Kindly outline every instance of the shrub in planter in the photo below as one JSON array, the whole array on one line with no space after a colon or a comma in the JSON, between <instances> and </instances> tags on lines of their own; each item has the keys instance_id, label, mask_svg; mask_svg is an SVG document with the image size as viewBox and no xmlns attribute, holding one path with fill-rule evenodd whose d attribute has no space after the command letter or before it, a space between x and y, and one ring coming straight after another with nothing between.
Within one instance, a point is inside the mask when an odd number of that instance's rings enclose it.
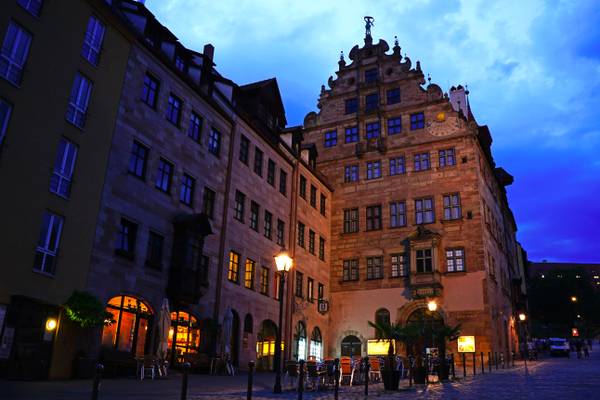
<instances>
[{"instance_id":1,"label":"shrub in planter","mask_svg":"<svg viewBox=\"0 0 600 400\"><path fill-rule=\"evenodd\" d=\"M66 312L67 317L72 321L76 323L83 328L87 328L101 326L115 322L111 313L105 311L103 304L95 297L89 293L84 291L74 291L67 301L63 306Z\"/></svg>"}]
</instances>

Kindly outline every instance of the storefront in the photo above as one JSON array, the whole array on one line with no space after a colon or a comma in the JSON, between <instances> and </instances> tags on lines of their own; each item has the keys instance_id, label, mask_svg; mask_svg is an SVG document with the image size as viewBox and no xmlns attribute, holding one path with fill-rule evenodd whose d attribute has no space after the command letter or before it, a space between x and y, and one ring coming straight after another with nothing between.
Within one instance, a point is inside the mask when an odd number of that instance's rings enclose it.
<instances>
[{"instance_id":1,"label":"storefront","mask_svg":"<svg viewBox=\"0 0 600 400\"><path fill-rule=\"evenodd\" d=\"M140 357L150 351L149 340L153 317L153 313L147 303L135 297L120 295L110 299L106 307L106 311L112 314L112 322L104 326L102 334L102 345L105 349L109 349L124 353L129 353L135 357Z\"/></svg>"},{"instance_id":2,"label":"storefront","mask_svg":"<svg viewBox=\"0 0 600 400\"><path fill-rule=\"evenodd\" d=\"M168 342L168 358L173 365L180 364L186 361L187 357L198 354L200 346L200 325L198 319L189 313L182 311L171 312L171 327L169 331Z\"/></svg>"}]
</instances>

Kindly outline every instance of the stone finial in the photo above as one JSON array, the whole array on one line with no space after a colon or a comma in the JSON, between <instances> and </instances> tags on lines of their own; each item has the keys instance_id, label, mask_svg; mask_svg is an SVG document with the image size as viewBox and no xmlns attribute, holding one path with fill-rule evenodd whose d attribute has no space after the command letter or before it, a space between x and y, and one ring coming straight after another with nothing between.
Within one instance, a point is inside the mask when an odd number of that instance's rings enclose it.
<instances>
[{"instance_id":1,"label":"stone finial","mask_svg":"<svg viewBox=\"0 0 600 400\"><path fill-rule=\"evenodd\" d=\"M344 57L344 54L342 50L340 53L340 58L338 63L339 65L340 71L346 64Z\"/></svg>"},{"instance_id":2,"label":"stone finial","mask_svg":"<svg viewBox=\"0 0 600 400\"><path fill-rule=\"evenodd\" d=\"M420 72L422 71L421 68L420 61L417 61L416 64L416 70Z\"/></svg>"},{"instance_id":3,"label":"stone finial","mask_svg":"<svg viewBox=\"0 0 600 400\"><path fill-rule=\"evenodd\" d=\"M429 84L431 84L431 77L429 73L428 74L428 78L427 79Z\"/></svg>"},{"instance_id":4,"label":"stone finial","mask_svg":"<svg viewBox=\"0 0 600 400\"><path fill-rule=\"evenodd\" d=\"M393 54L396 55L401 56L401 48L400 48L397 36L394 36L394 41Z\"/></svg>"}]
</instances>

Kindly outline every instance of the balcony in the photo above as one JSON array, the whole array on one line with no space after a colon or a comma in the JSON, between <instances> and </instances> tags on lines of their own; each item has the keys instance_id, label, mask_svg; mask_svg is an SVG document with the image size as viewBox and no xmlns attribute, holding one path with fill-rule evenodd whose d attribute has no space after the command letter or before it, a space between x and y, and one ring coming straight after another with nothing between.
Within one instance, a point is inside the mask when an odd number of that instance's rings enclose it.
<instances>
[{"instance_id":1,"label":"balcony","mask_svg":"<svg viewBox=\"0 0 600 400\"><path fill-rule=\"evenodd\" d=\"M441 273L437 271L422 273L418 273L414 271L411 271L410 278L410 288L412 297L416 299L420 298L435 297L441 296L443 287L441 283Z\"/></svg>"}]
</instances>

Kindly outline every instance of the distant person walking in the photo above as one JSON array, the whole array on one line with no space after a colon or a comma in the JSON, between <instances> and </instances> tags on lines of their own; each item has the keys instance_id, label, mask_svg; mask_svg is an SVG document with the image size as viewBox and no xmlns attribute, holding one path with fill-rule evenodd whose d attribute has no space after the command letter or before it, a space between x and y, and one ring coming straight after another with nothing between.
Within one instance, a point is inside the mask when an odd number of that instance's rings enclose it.
<instances>
[{"instance_id":1,"label":"distant person walking","mask_svg":"<svg viewBox=\"0 0 600 400\"><path fill-rule=\"evenodd\" d=\"M585 359L588 359L589 357L589 349L587 344L584 340L583 345L583 351Z\"/></svg>"},{"instance_id":2,"label":"distant person walking","mask_svg":"<svg viewBox=\"0 0 600 400\"><path fill-rule=\"evenodd\" d=\"M575 344L576 348L577 356L578 359L581 359L582 357L582 344L581 340L577 340Z\"/></svg>"}]
</instances>

